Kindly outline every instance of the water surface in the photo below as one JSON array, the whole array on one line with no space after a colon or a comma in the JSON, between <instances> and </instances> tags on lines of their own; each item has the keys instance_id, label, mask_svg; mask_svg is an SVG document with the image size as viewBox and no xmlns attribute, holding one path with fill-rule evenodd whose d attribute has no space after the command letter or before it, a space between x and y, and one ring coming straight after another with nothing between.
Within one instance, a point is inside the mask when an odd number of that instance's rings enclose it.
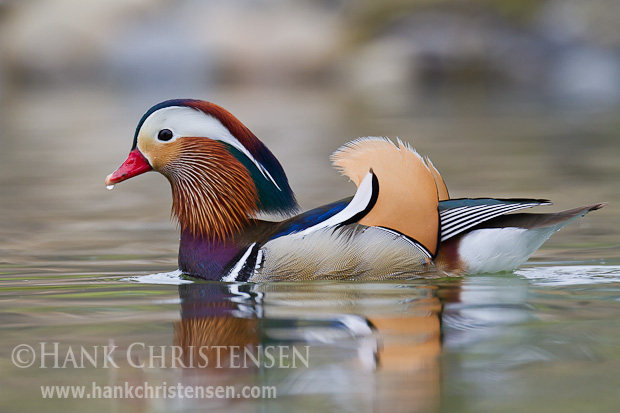
<instances>
[{"instance_id":1,"label":"water surface","mask_svg":"<svg viewBox=\"0 0 620 413\"><path fill-rule=\"evenodd\" d=\"M398 136L431 157L444 175L453 196L546 197L556 201L555 210L602 201L610 204L556 234L529 263L513 273L375 283L335 283L227 284L189 281L172 272L176 269L177 231L169 219L170 197L167 181L154 173L133 179L107 192L102 180L127 156L136 122L151 102L135 102L105 91L22 94L1 107L0 231L1 402L3 411L67 410L112 411L199 411L207 407L215 411L510 411L615 411L620 404L620 259L618 239L619 210L616 117L608 111L579 115L572 113L445 111L441 113L377 113L360 111L348 98L322 91L304 89L284 94L272 91L210 92L209 98L229 108L259 135L282 161L304 209L350 195L354 187L329 167L328 155L346 141L364 135ZM80 385L94 382L103 385L179 383L189 385L268 385L277 388L277 399L41 399L41 385ZM130 361L123 356L134 343L157 347L236 346L243 347L284 346L277 369L263 365L244 367L136 367L131 364L148 356L139 350ZM54 368L35 365L20 369L10 360L16 346L25 344L38 349L42 343L57 343L61 356L70 349L117 346L117 367ZM308 351L308 364L282 367L294 350Z\"/></svg>"}]
</instances>

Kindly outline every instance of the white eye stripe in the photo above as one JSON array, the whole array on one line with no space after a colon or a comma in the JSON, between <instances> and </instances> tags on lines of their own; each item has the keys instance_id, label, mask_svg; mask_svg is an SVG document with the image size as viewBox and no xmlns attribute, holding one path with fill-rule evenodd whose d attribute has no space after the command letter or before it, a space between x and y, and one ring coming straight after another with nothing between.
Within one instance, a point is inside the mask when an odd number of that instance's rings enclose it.
<instances>
[{"instance_id":1,"label":"white eye stripe","mask_svg":"<svg viewBox=\"0 0 620 413\"><path fill-rule=\"evenodd\" d=\"M181 137L205 137L226 143L237 149L256 165L263 176L274 184L278 190L282 190L264 166L253 157L247 149L230 132L218 119L199 110L188 107L178 106L172 106L160 109L151 114L144 122L140 129L138 136L144 135L153 137L157 139L158 133L163 129L170 129L173 133L173 137L167 142L171 142Z\"/></svg>"}]
</instances>

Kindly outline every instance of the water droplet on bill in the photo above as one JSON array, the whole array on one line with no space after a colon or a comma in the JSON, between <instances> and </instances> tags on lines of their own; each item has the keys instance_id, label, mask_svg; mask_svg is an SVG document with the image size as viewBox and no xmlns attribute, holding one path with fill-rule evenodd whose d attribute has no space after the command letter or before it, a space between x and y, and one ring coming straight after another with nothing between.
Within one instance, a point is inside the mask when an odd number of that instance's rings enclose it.
<instances>
[{"instance_id":1,"label":"water droplet on bill","mask_svg":"<svg viewBox=\"0 0 620 413\"><path fill-rule=\"evenodd\" d=\"M107 184L106 189L110 190L114 189L114 186L116 185L110 184L112 185L108 185Z\"/></svg>"}]
</instances>

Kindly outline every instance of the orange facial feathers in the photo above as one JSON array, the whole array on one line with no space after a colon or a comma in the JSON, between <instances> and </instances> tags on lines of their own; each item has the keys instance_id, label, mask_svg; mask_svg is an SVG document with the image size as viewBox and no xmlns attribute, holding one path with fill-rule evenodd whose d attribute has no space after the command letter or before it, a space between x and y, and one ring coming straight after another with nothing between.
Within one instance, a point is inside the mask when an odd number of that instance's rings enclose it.
<instances>
[{"instance_id":1,"label":"orange facial feathers","mask_svg":"<svg viewBox=\"0 0 620 413\"><path fill-rule=\"evenodd\" d=\"M257 208L258 197L256 188L247 169L219 142L208 139L189 137L175 141L162 157L162 165L159 169L171 183L173 195L173 212L183 229L189 229L193 235L199 235L211 239L222 240L232 235L243 227Z\"/></svg>"},{"instance_id":2,"label":"orange facial feathers","mask_svg":"<svg viewBox=\"0 0 620 413\"><path fill-rule=\"evenodd\" d=\"M331 158L334 165L343 174L349 177L357 186L371 168L379 181L379 193L376 204L358 223L369 226L379 226L396 230L418 241L434 256L437 251L439 227L438 200L438 191L433 174L422 158L413 149L399 141L399 147L386 138L362 138L347 144L334 153Z\"/></svg>"}]
</instances>

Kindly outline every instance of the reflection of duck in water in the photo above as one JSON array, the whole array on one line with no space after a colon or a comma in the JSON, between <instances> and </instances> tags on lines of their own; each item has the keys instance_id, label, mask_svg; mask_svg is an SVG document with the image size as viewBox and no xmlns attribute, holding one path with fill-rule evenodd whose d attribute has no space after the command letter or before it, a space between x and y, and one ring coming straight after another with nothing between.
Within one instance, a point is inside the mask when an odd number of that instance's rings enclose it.
<instances>
[{"instance_id":1,"label":"reflection of duck in water","mask_svg":"<svg viewBox=\"0 0 620 413\"><path fill-rule=\"evenodd\" d=\"M204 353L209 357L209 365L195 365L190 377L196 382L213 385L234 383L239 380L245 383L277 386L279 396L296 395L339 394L330 400L336 404L355 397L355 403L379 402L392 404L407 401L419 406L435 406L439 395L441 336L440 332L442 303L434 286L421 284L363 283L320 283L216 284L183 284L179 288L181 300L181 320L175 323L175 344L183 349L185 365L189 365L189 354L193 352L194 360L200 361L200 347L209 347ZM308 348L307 366L298 358L295 368L282 368L278 359L273 366L268 358L256 363L251 359L243 360L244 347L256 356L256 348L283 347L285 356L284 363L290 365L295 347L305 357ZM234 362L245 367L237 368L229 364L231 348L242 356ZM220 368L217 363L216 346L220 348ZM458 293L446 299L457 299Z\"/></svg>"},{"instance_id":2,"label":"reflection of duck in water","mask_svg":"<svg viewBox=\"0 0 620 413\"><path fill-rule=\"evenodd\" d=\"M248 347L255 347L260 341L258 334L258 318L252 301L255 295L239 291L238 287L224 284L188 284L178 286L181 299L181 320L175 323L175 344L183 349L183 366L194 367L229 368L231 350L243 354L232 346ZM242 366L248 366L244 359Z\"/></svg>"},{"instance_id":3,"label":"reflection of duck in water","mask_svg":"<svg viewBox=\"0 0 620 413\"><path fill-rule=\"evenodd\" d=\"M297 204L281 165L260 140L229 112L214 104L196 100L170 100L152 107L138 123L130 156L117 170L106 178L106 185L112 185L147 171L156 170L169 179L173 194L173 211L181 226L179 265L182 272L209 280L241 281L336 279L368 280L409 277L435 270L459 273L494 272L512 270L527 260L553 233L573 220L601 207L597 204L552 214L505 214L525 208L549 204L545 200L522 199L450 199L444 182L436 168L407 145L380 138L364 138L347 144L333 155L334 164L358 186L355 196L320 207L280 222L271 222L255 219L260 212L292 215L297 212Z\"/></svg>"}]
</instances>

